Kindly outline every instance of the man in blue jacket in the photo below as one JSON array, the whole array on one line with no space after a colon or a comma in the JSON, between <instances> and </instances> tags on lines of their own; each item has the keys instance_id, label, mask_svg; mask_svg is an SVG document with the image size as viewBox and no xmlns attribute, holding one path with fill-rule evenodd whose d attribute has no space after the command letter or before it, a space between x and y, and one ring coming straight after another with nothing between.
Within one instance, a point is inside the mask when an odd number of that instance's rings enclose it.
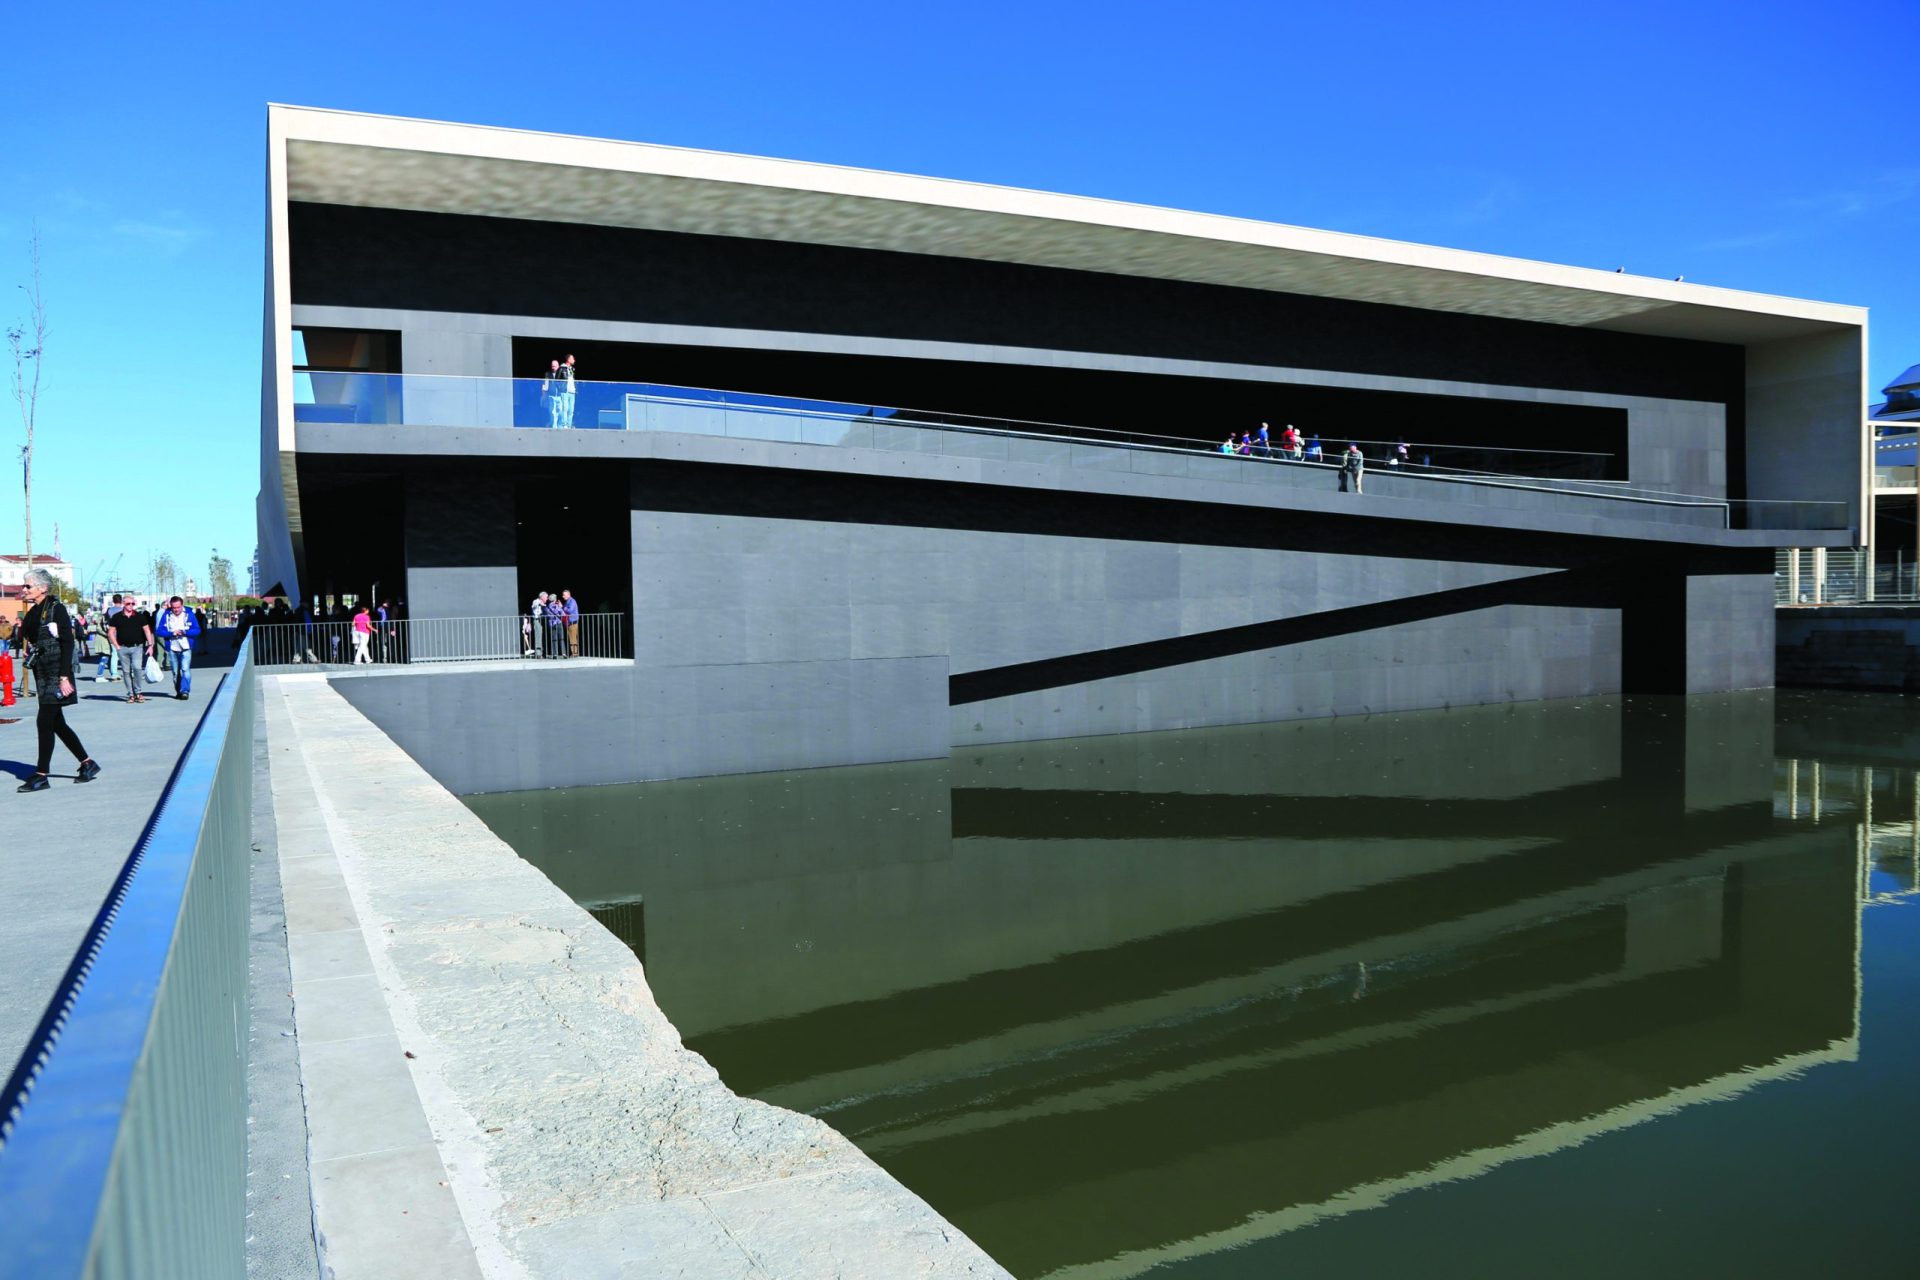
<instances>
[{"instance_id":1,"label":"man in blue jacket","mask_svg":"<svg viewBox=\"0 0 1920 1280\"><path fill-rule=\"evenodd\" d=\"M176 595L170 599L167 607L154 622L153 628L156 646L169 652L177 700L188 700L191 688L191 662L195 639L200 633L200 625L194 614L185 609L182 597Z\"/></svg>"}]
</instances>

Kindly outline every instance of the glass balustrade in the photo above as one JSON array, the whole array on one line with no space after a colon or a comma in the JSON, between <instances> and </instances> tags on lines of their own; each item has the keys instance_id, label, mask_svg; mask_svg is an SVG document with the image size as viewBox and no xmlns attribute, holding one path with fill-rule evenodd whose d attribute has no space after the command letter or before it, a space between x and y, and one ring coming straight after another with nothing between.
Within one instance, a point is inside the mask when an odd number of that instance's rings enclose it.
<instances>
[{"instance_id":1,"label":"glass balustrade","mask_svg":"<svg viewBox=\"0 0 1920 1280\"><path fill-rule=\"evenodd\" d=\"M1350 440L1366 452L1368 491L1418 497L1417 488L1399 491L1407 481L1451 480L1496 489L1529 489L1636 505L1631 518L1716 527L1821 529L1846 526L1846 504L1825 502L1750 503L1660 491L1602 479L1611 455L1575 450L1516 449L1468 444L1410 444L1405 464L1393 463L1398 441L1327 437L1321 454L1287 455L1278 443L1249 457L1225 454L1213 440L1225 431L1201 416L1164 434L652 383L574 381L302 370L295 373L295 421L303 424L667 432L831 446L870 448L1159 475L1253 482L1299 481L1307 467L1331 474ZM1489 492L1476 501L1481 505L1525 505Z\"/></svg>"}]
</instances>

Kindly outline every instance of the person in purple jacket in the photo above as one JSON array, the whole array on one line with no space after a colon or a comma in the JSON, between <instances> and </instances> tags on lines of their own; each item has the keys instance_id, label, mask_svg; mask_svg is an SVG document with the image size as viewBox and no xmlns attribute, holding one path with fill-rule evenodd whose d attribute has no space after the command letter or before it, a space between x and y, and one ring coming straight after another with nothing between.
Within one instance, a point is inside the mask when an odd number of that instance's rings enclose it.
<instances>
[{"instance_id":1,"label":"person in purple jacket","mask_svg":"<svg viewBox=\"0 0 1920 1280\"><path fill-rule=\"evenodd\" d=\"M567 649L565 628L566 616L565 607L558 593L549 596L545 609L547 626L548 648L547 656L555 658L564 657Z\"/></svg>"},{"instance_id":2,"label":"person in purple jacket","mask_svg":"<svg viewBox=\"0 0 1920 1280\"><path fill-rule=\"evenodd\" d=\"M177 595L169 600L167 608L156 618L153 625L156 646L168 652L178 700L188 700L191 692L191 664L195 638L202 632L197 617L185 608L183 598Z\"/></svg>"},{"instance_id":3,"label":"person in purple jacket","mask_svg":"<svg viewBox=\"0 0 1920 1280\"><path fill-rule=\"evenodd\" d=\"M561 596L564 617L568 656L575 657L580 656L580 642L579 629L580 610L578 602L568 590L563 589Z\"/></svg>"}]
</instances>

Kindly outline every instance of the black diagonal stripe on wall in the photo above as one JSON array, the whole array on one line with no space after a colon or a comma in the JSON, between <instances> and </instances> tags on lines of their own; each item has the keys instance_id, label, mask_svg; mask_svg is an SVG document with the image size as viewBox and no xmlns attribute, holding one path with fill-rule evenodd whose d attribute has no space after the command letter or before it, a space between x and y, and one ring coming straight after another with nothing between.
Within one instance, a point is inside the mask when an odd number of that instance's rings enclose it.
<instances>
[{"instance_id":1,"label":"black diagonal stripe on wall","mask_svg":"<svg viewBox=\"0 0 1920 1280\"><path fill-rule=\"evenodd\" d=\"M1507 605L1617 607L1620 589L1612 574L1588 571L1565 571L1400 598L1374 603L963 673L950 677L950 705L958 705L1362 632Z\"/></svg>"}]
</instances>

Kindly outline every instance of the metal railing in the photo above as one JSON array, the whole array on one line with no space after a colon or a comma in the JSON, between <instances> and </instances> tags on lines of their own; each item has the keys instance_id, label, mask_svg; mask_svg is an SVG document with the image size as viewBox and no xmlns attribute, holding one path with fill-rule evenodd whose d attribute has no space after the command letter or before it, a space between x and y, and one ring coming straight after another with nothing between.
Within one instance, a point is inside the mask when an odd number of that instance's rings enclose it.
<instances>
[{"instance_id":1,"label":"metal railing","mask_svg":"<svg viewBox=\"0 0 1920 1280\"><path fill-rule=\"evenodd\" d=\"M1196 421L1193 434L1170 435L660 384L371 373L298 371L296 377L296 421L436 426L480 426L670 432L829 446L886 449L978 458L1061 462L1149 474L1257 481L1281 478L1266 467L1337 466L1340 449L1352 441L1366 452L1369 475L1390 474L1411 479L1540 491L1620 503L1638 519L1661 507L1688 523L1717 522L1718 527L1819 529L1846 528L1849 508L1843 501L1740 500L1659 490L1603 478L1612 454L1586 451L1499 447L1463 443L1409 443L1406 464L1394 466L1401 443L1341 435L1322 441L1320 454L1287 455L1277 440L1249 455L1223 453L1213 424ZM1097 460L1074 451L1089 444L1105 447Z\"/></svg>"},{"instance_id":2,"label":"metal railing","mask_svg":"<svg viewBox=\"0 0 1920 1280\"><path fill-rule=\"evenodd\" d=\"M734 426L753 426L739 435L825 444L853 443L830 435L834 429L870 432L874 424L1049 437L1061 440L1215 453L1225 428L1199 417L1167 433L1121 430L1040 420L642 382L562 382L550 379L300 370L294 373L296 422L598 430L686 430L715 435L711 418L691 418L688 411L727 411L750 416ZM1614 455L1597 451L1425 443L1409 445L1413 461L1423 458L1431 471L1600 479ZM1349 442L1358 443L1382 464L1400 442L1341 434L1323 444L1329 458ZM1282 461L1277 429L1263 460ZM770 423L785 419L774 435L764 434Z\"/></svg>"},{"instance_id":3,"label":"metal railing","mask_svg":"<svg viewBox=\"0 0 1920 1280\"><path fill-rule=\"evenodd\" d=\"M1913 554L1903 549L1877 553L1869 548L1804 548L1777 550L1775 568L1775 599L1777 605L1904 603L1920 601L1920 567Z\"/></svg>"},{"instance_id":4,"label":"metal railing","mask_svg":"<svg viewBox=\"0 0 1920 1280\"><path fill-rule=\"evenodd\" d=\"M0 1104L0 1277L217 1280L245 1276L249 894L255 690L254 670L242 654L216 692L34 1036Z\"/></svg>"},{"instance_id":5,"label":"metal railing","mask_svg":"<svg viewBox=\"0 0 1920 1280\"><path fill-rule=\"evenodd\" d=\"M566 657L627 658L625 614L584 612L571 628L528 615L457 618L397 619L372 623L370 631L358 633L350 620L256 624L249 633L248 647L256 666L312 666L336 668L469 661L560 659Z\"/></svg>"}]
</instances>

